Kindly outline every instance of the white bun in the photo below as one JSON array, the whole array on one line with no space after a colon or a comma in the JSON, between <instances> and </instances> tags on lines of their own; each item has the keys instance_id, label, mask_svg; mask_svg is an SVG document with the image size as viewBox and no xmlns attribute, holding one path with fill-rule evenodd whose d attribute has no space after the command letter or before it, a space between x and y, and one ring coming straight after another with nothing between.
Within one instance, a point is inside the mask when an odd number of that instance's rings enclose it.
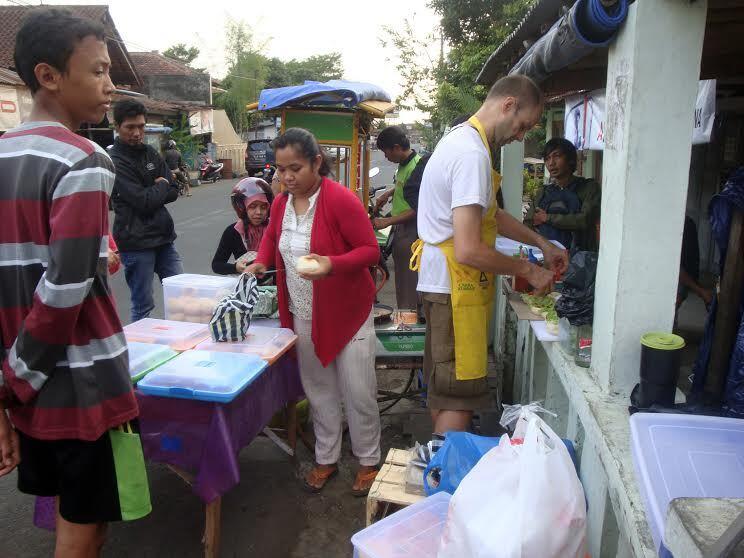
<instances>
[{"instance_id":1,"label":"white bun","mask_svg":"<svg viewBox=\"0 0 744 558\"><path fill-rule=\"evenodd\" d=\"M303 274L316 272L320 268L319 264L316 260L311 258L307 256L300 256L297 261L296 268L297 272Z\"/></svg>"}]
</instances>

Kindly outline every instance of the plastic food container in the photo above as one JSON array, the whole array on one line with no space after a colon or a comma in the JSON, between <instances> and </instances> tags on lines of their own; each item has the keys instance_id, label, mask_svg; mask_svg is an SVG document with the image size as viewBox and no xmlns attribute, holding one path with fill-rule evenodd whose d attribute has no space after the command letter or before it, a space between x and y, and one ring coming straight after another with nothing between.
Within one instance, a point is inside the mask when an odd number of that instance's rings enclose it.
<instances>
[{"instance_id":1,"label":"plastic food container","mask_svg":"<svg viewBox=\"0 0 744 558\"><path fill-rule=\"evenodd\" d=\"M451 495L443 491L407 507L377 522L352 536L351 540L355 550L354 556L360 558L436 558L449 506Z\"/></svg>"},{"instance_id":2,"label":"plastic food container","mask_svg":"<svg viewBox=\"0 0 744 558\"><path fill-rule=\"evenodd\" d=\"M138 383L138 389L145 394L168 397L226 403L230 402L259 376L269 364L254 354L245 354L194 350L182 353L170 361L154 370Z\"/></svg>"},{"instance_id":3,"label":"plastic food container","mask_svg":"<svg viewBox=\"0 0 744 558\"><path fill-rule=\"evenodd\" d=\"M196 350L231 352L254 354L272 364L296 343L297 337L292 330L284 328L274 328L251 325L246 339L238 342L215 342L209 339L197 345Z\"/></svg>"},{"instance_id":4,"label":"plastic food container","mask_svg":"<svg viewBox=\"0 0 744 558\"><path fill-rule=\"evenodd\" d=\"M667 511L671 500L681 497L701 497L744 498L744 420L729 418L676 414L646 413L635 413L630 418L632 451L638 483L645 507L646 515L657 550L662 557L671 556L663 541Z\"/></svg>"},{"instance_id":5,"label":"plastic food container","mask_svg":"<svg viewBox=\"0 0 744 558\"><path fill-rule=\"evenodd\" d=\"M136 342L166 345L177 351L184 351L192 348L210 336L208 328L205 324L146 318L123 327L128 342Z\"/></svg>"},{"instance_id":6,"label":"plastic food container","mask_svg":"<svg viewBox=\"0 0 744 558\"><path fill-rule=\"evenodd\" d=\"M148 373L169 360L175 357L178 353L166 345L142 343L140 342L128 342L129 364L130 375L133 383L137 382L141 379Z\"/></svg>"},{"instance_id":7,"label":"plastic food container","mask_svg":"<svg viewBox=\"0 0 744 558\"><path fill-rule=\"evenodd\" d=\"M233 293L238 280L237 276L223 276L188 274L180 274L163 280L163 293L165 313L165 318L170 320L200 323L208 323L219 300Z\"/></svg>"}]
</instances>

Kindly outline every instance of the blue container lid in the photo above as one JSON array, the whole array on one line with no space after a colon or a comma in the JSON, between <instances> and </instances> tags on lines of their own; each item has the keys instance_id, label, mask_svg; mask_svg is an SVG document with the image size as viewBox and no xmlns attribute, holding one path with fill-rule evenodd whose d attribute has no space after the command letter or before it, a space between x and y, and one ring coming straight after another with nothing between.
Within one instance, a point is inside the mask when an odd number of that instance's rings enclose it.
<instances>
[{"instance_id":1,"label":"blue container lid","mask_svg":"<svg viewBox=\"0 0 744 558\"><path fill-rule=\"evenodd\" d=\"M226 403L231 401L260 375L268 366L267 362L253 354L191 350L179 355L151 372L138 383L138 390L149 395Z\"/></svg>"}]
</instances>

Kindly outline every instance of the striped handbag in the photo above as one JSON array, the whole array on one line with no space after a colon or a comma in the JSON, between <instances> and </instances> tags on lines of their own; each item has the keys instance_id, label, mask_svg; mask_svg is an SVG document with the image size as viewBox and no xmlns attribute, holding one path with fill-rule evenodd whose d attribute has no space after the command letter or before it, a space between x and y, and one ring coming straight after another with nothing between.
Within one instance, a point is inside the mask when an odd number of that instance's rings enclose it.
<instances>
[{"instance_id":1,"label":"striped handbag","mask_svg":"<svg viewBox=\"0 0 744 558\"><path fill-rule=\"evenodd\" d=\"M250 321L250 315L258 299L257 279L252 274L244 273L240 277L233 294L224 297L217 305L209 323L212 339L217 342L242 341L247 337Z\"/></svg>"}]
</instances>

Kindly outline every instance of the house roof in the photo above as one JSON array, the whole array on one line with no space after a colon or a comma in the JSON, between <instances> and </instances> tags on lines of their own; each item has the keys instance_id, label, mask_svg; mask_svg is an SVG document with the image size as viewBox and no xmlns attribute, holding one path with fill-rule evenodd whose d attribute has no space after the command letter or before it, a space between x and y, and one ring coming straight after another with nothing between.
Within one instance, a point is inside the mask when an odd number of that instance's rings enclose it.
<instances>
[{"instance_id":1,"label":"house roof","mask_svg":"<svg viewBox=\"0 0 744 558\"><path fill-rule=\"evenodd\" d=\"M721 80L732 80L744 87L744 47L740 39L744 31L744 0L709 0L706 26L701 65L701 79L719 79L718 94L722 92ZM477 79L478 83L489 85L508 73L521 58L532 44L545 34L560 16L564 8L570 8L576 0L535 0L530 10L513 32L496 48L486 63ZM599 48L586 57L550 76L541 86L549 99L557 100L576 90L589 90L604 87L606 83L608 48ZM734 83L729 83L725 86L734 91Z\"/></svg>"},{"instance_id":2,"label":"house roof","mask_svg":"<svg viewBox=\"0 0 744 558\"><path fill-rule=\"evenodd\" d=\"M0 84L4 85L19 86L25 86L24 82L21 79L18 74L10 70L4 68L0 68Z\"/></svg>"},{"instance_id":3,"label":"house roof","mask_svg":"<svg viewBox=\"0 0 744 558\"><path fill-rule=\"evenodd\" d=\"M185 76L198 74L202 73L177 60L172 59L161 54L156 51L150 52L129 52L130 56L139 74L143 76L148 75L181 75Z\"/></svg>"},{"instance_id":4,"label":"house roof","mask_svg":"<svg viewBox=\"0 0 744 558\"><path fill-rule=\"evenodd\" d=\"M157 100L144 95L138 95L134 96L118 93L111 96L115 104L117 101L134 99L142 103L149 113L161 115L174 115L183 112L191 112L212 108L202 104L194 103Z\"/></svg>"},{"instance_id":5,"label":"house roof","mask_svg":"<svg viewBox=\"0 0 744 558\"><path fill-rule=\"evenodd\" d=\"M128 85L134 87L140 87L142 83L133 66L125 45L109 13L108 6L104 5L57 5L53 7L65 9L80 17L87 18L100 23L104 26L110 56L112 61L111 74L112 79L116 85ZM15 69L13 57L15 46L15 39L24 19L37 6L14 6L0 6L0 20L2 24L0 28L0 68Z\"/></svg>"}]
</instances>

